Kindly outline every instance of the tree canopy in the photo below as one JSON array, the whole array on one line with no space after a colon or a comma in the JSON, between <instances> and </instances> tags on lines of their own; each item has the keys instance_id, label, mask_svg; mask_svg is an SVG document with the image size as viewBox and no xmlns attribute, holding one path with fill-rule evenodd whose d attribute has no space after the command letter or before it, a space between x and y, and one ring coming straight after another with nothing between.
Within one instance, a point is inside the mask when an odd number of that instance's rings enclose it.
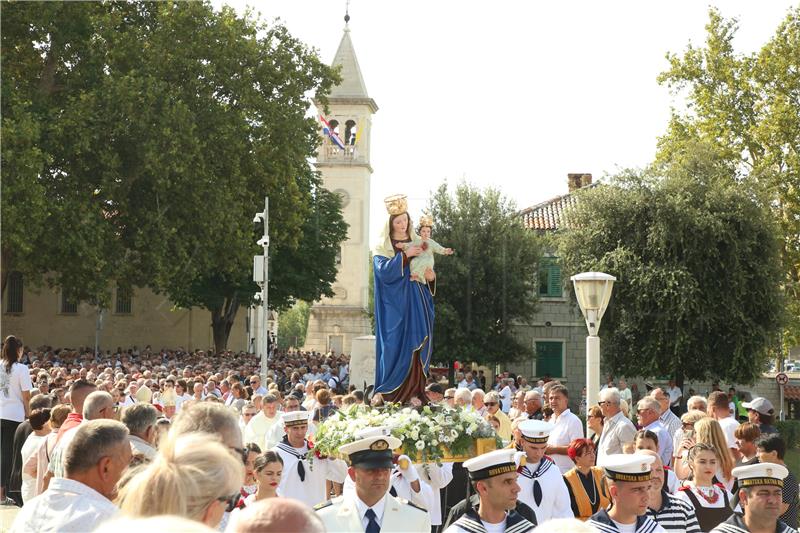
<instances>
[{"instance_id":1,"label":"tree canopy","mask_svg":"<svg viewBox=\"0 0 800 533\"><path fill-rule=\"evenodd\" d=\"M434 220L433 239L441 245L456 250L453 256L436 256L437 283L435 299L436 311L433 358L437 361L509 361L530 356L530 349L520 344L513 334L512 324L530 319L535 311L538 297L538 270L541 248L536 236L522 226L514 204L495 189L481 190L462 183L451 191L445 182L434 194L429 202L428 209Z\"/></svg>"},{"instance_id":2,"label":"tree canopy","mask_svg":"<svg viewBox=\"0 0 800 533\"><path fill-rule=\"evenodd\" d=\"M773 216L782 233L781 258L784 273L783 290L786 297L784 343L786 347L800 344L800 6L789 11L771 39L756 53L739 53L734 48L737 20L723 18L717 10L710 9L706 41L702 47L688 46L683 54L667 54L670 66L658 79L685 100L685 105L674 110L667 132L659 140L658 162L678 161L700 141L730 168L729 181L749 181L751 186L761 188L768 194Z\"/></svg>"},{"instance_id":3,"label":"tree canopy","mask_svg":"<svg viewBox=\"0 0 800 533\"><path fill-rule=\"evenodd\" d=\"M768 204L757 189L730 180L728 161L717 156L714 149L698 145L687 149L682 160L640 171L627 171L613 177L609 183L579 193L579 200L570 213L570 229L558 235L559 253L567 276L584 271L603 271L618 277L611 302L601 324L602 363L612 373L631 376L674 376L700 380L711 377L737 383L750 383L762 372L779 328L782 308L779 233Z\"/></svg>"},{"instance_id":4,"label":"tree canopy","mask_svg":"<svg viewBox=\"0 0 800 533\"><path fill-rule=\"evenodd\" d=\"M264 25L227 7L216 13L207 2L103 2L19 3L4 4L2 42L3 142L3 274L16 270L59 286L76 298L107 307L112 284L150 286L183 306L198 305L211 309L217 343L225 343L224 326L229 330L239 304L248 301L257 288L251 282L252 255L261 253L256 243L262 231L250 222L269 195L271 256L278 269L271 270L272 308L286 308L297 296L311 300L328 293L335 274L334 255L326 253L347 235L337 198L322 188L319 177L308 164L320 142L316 123L307 114L310 93L322 101L339 76L314 51L290 35L282 24ZM292 264L310 261L313 255L315 269L291 269ZM317 216L332 227L314 226Z\"/></svg>"}]
</instances>

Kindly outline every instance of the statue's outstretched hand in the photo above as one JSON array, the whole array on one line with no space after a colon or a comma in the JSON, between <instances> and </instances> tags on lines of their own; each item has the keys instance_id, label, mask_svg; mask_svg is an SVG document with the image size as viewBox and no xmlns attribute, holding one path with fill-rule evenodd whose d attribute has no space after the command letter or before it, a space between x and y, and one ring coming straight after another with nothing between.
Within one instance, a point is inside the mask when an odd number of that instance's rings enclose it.
<instances>
[{"instance_id":1,"label":"statue's outstretched hand","mask_svg":"<svg viewBox=\"0 0 800 533\"><path fill-rule=\"evenodd\" d=\"M445 250L445 254L448 255L452 255L456 252L451 248L446 248Z\"/></svg>"}]
</instances>

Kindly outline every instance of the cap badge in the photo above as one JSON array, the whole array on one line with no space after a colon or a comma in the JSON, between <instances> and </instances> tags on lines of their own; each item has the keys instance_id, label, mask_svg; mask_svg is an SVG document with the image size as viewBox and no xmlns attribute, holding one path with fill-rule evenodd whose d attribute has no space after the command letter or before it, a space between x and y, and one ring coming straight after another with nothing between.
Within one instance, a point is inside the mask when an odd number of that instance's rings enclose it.
<instances>
[{"instance_id":1,"label":"cap badge","mask_svg":"<svg viewBox=\"0 0 800 533\"><path fill-rule=\"evenodd\" d=\"M641 467L642 472L649 470L649 468L647 464L642 462Z\"/></svg>"},{"instance_id":2,"label":"cap badge","mask_svg":"<svg viewBox=\"0 0 800 533\"><path fill-rule=\"evenodd\" d=\"M768 477L772 477L773 473L773 469L771 468L766 468L766 474Z\"/></svg>"},{"instance_id":3,"label":"cap badge","mask_svg":"<svg viewBox=\"0 0 800 533\"><path fill-rule=\"evenodd\" d=\"M382 439L374 442L370 445L370 450L375 451L381 451L386 450L390 447L387 441Z\"/></svg>"}]
</instances>

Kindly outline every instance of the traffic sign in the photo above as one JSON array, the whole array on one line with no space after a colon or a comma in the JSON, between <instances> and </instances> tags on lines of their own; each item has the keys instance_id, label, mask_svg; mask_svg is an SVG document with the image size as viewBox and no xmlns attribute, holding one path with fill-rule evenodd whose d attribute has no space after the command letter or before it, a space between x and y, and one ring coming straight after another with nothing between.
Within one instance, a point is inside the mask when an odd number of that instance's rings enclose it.
<instances>
[{"instance_id":1,"label":"traffic sign","mask_svg":"<svg viewBox=\"0 0 800 533\"><path fill-rule=\"evenodd\" d=\"M789 378L787 374L785 373L778 373L775 378L777 383L780 385L785 385L789 382Z\"/></svg>"}]
</instances>

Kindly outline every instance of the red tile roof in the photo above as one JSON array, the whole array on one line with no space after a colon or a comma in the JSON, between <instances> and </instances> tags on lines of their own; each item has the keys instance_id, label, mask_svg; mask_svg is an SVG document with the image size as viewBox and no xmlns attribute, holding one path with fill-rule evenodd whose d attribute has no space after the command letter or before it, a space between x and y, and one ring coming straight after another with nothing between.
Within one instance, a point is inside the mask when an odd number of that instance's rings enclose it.
<instances>
[{"instance_id":1,"label":"red tile roof","mask_svg":"<svg viewBox=\"0 0 800 533\"><path fill-rule=\"evenodd\" d=\"M528 229L539 230L555 230L568 225L567 214L568 210L576 205L577 197L572 193L559 196L523 210L519 213L522 219L524 227ZM595 187L598 183L593 183L578 190Z\"/></svg>"}]
</instances>

